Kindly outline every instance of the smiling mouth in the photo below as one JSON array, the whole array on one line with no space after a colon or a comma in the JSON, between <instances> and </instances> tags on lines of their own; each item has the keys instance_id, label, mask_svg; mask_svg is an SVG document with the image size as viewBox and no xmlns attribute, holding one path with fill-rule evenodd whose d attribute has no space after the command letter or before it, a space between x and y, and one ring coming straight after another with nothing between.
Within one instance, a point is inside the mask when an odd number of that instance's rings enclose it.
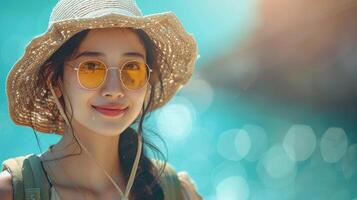
<instances>
[{"instance_id":1,"label":"smiling mouth","mask_svg":"<svg viewBox=\"0 0 357 200\"><path fill-rule=\"evenodd\" d=\"M128 110L128 107L122 110L120 109L113 109L103 108L92 106L95 110L102 114L106 116L115 117L120 115L124 113Z\"/></svg>"}]
</instances>

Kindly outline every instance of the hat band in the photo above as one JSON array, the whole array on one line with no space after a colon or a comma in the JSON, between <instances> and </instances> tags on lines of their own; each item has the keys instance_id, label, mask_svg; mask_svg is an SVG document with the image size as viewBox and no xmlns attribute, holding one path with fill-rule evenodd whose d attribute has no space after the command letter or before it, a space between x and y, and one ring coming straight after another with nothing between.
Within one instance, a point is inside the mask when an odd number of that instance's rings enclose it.
<instances>
[{"instance_id":1,"label":"hat band","mask_svg":"<svg viewBox=\"0 0 357 200\"><path fill-rule=\"evenodd\" d=\"M99 17L111 14L116 14L120 15L133 16L133 17L138 16L133 13L127 10L122 9L118 8L103 8L105 9L95 10L91 12L90 12L83 16L83 18L92 18Z\"/></svg>"}]
</instances>

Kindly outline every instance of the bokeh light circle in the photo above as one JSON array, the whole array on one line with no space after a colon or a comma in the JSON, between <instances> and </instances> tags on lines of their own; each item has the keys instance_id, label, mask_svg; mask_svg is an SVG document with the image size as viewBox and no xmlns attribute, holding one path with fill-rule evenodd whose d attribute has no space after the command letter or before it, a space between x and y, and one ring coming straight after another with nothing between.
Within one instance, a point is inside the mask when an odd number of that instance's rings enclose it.
<instances>
[{"instance_id":1,"label":"bokeh light circle","mask_svg":"<svg viewBox=\"0 0 357 200\"><path fill-rule=\"evenodd\" d=\"M221 182L220 182L216 188L216 192L217 200L245 200L249 199L250 191L249 186L247 182L243 177L237 176L233 176L225 179Z\"/></svg>"},{"instance_id":2,"label":"bokeh light circle","mask_svg":"<svg viewBox=\"0 0 357 200\"><path fill-rule=\"evenodd\" d=\"M287 156L281 147L282 146L275 146L268 151L263 163L264 166L270 177L275 178L280 178L286 176L291 173L294 169L295 167L295 163L288 157Z\"/></svg>"},{"instance_id":3,"label":"bokeh light circle","mask_svg":"<svg viewBox=\"0 0 357 200\"><path fill-rule=\"evenodd\" d=\"M245 132L240 129L230 129L220 134L217 144L217 150L220 155L228 160L237 161L241 160L249 152L250 146L250 141L249 137Z\"/></svg>"},{"instance_id":4,"label":"bokeh light circle","mask_svg":"<svg viewBox=\"0 0 357 200\"><path fill-rule=\"evenodd\" d=\"M243 158L246 160L251 161L255 161L259 160L268 147L268 144L267 135L265 131L262 127L255 125L247 124L242 127L241 131L243 131L247 133L249 137L250 142L250 146L248 154Z\"/></svg>"},{"instance_id":5,"label":"bokeh light circle","mask_svg":"<svg viewBox=\"0 0 357 200\"><path fill-rule=\"evenodd\" d=\"M347 136L345 132L342 128L332 127L331 127L324 133L321 139L320 144L320 149L322 157L326 162L331 163L335 163L337 162L343 157L347 150L348 144Z\"/></svg>"},{"instance_id":6,"label":"bokeh light circle","mask_svg":"<svg viewBox=\"0 0 357 200\"><path fill-rule=\"evenodd\" d=\"M249 136L246 130L242 129L240 129L235 138L235 145L237 152L241 158L243 158L249 153L251 146L251 141Z\"/></svg>"},{"instance_id":7,"label":"bokeh light circle","mask_svg":"<svg viewBox=\"0 0 357 200\"><path fill-rule=\"evenodd\" d=\"M297 173L297 169L296 164L286 153L281 144L276 144L269 149L263 156L259 161L257 165L257 172L259 177L267 187L271 187L276 188L283 187L293 182L295 179Z\"/></svg>"},{"instance_id":8,"label":"bokeh light circle","mask_svg":"<svg viewBox=\"0 0 357 200\"><path fill-rule=\"evenodd\" d=\"M284 149L289 157L293 160L298 161L303 161L307 159L311 156L314 151L316 147L316 137L314 132L310 126L304 125L293 125L288 131L284 138L283 145Z\"/></svg>"},{"instance_id":9,"label":"bokeh light circle","mask_svg":"<svg viewBox=\"0 0 357 200\"><path fill-rule=\"evenodd\" d=\"M161 108L159 112L156 117L156 124L160 134L171 140L182 140L186 138L190 134L193 127L193 124L196 118L196 112L194 107L189 101L182 97L177 97L168 104Z\"/></svg>"}]
</instances>

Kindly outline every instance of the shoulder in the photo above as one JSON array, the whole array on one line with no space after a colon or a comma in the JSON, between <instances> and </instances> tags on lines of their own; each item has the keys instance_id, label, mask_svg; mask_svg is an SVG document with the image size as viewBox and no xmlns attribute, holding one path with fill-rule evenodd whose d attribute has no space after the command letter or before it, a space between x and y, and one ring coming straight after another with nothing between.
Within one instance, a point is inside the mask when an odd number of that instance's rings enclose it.
<instances>
[{"instance_id":1,"label":"shoulder","mask_svg":"<svg viewBox=\"0 0 357 200\"><path fill-rule=\"evenodd\" d=\"M3 170L5 171L0 172L0 200L12 200L13 198L12 178L12 176L7 170Z\"/></svg>"},{"instance_id":2,"label":"shoulder","mask_svg":"<svg viewBox=\"0 0 357 200\"><path fill-rule=\"evenodd\" d=\"M194 181L186 171L181 171L177 173L181 186L181 190L184 196L184 199L195 200L201 200L203 199L201 195L198 192L196 185Z\"/></svg>"},{"instance_id":3,"label":"shoulder","mask_svg":"<svg viewBox=\"0 0 357 200\"><path fill-rule=\"evenodd\" d=\"M152 160L155 166L159 168L163 166L165 166L163 175L161 178L162 184L161 184L164 188L169 186L170 185L174 185L174 187L180 187L178 188L183 197L182 199L187 200L201 200L203 199L198 192L194 181L186 171L178 171L169 163L168 162L164 163L163 161L157 160Z\"/></svg>"}]
</instances>

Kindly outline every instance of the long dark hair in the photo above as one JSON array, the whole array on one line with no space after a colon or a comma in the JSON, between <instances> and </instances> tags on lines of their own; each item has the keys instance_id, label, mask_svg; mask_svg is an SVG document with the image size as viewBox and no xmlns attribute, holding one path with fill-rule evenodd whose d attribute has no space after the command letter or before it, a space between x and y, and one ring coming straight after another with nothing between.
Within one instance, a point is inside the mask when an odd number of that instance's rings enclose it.
<instances>
[{"instance_id":1,"label":"long dark hair","mask_svg":"<svg viewBox=\"0 0 357 200\"><path fill-rule=\"evenodd\" d=\"M165 156L153 143L149 142L146 134L142 134L142 138L143 146L137 172L130 196L135 199L146 200L164 200L164 194L162 188L159 183L159 177L161 176L166 165L167 160ZM53 74L50 80L53 87L59 86L57 82L59 79L63 80L64 62L73 55L81 43L88 33L90 29L86 29L76 34L67 41L39 68L38 77L35 88L48 88L46 81L51 73ZM143 104L142 109L142 114L139 120L138 131L136 131L130 126L121 133L118 150L119 152L119 157L122 167L124 178L128 181L132 165L134 161L138 144L137 135L143 133L143 123L148 113L151 114L148 110L152 103L155 93L154 87L151 87L148 105ZM154 60L155 46L150 38L143 30L137 29L133 29L141 39L144 44L146 51L148 65L154 70L149 81L153 84L153 81L159 81L160 85L160 95L162 95L162 81L161 74L155 59ZM154 167L154 165L148 156L144 147L150 148L153 153L154 158L164 161L160 167ZM158 134L151 130L152 133L159 138L167 149L165 142ZM59 100L66 111L63 94L59 99ZM47 90L46 94L42 94L42 96L51 95ZM38 140L37 135L35 134L40 150L41 150ZM54 116L53 120L57 120L59 116ZM63 157L63 158L71 155L79 155L77 154L71 154ZM58 113L52 113L55 115L61 115ZM138 118L133 123L133 124L137 122ZM72 109L72 106L70 102L69 103ZM66 114L67 118L71 120ZM73 131L72 124L71 127Z\"/></svg>"}]
</instances>

